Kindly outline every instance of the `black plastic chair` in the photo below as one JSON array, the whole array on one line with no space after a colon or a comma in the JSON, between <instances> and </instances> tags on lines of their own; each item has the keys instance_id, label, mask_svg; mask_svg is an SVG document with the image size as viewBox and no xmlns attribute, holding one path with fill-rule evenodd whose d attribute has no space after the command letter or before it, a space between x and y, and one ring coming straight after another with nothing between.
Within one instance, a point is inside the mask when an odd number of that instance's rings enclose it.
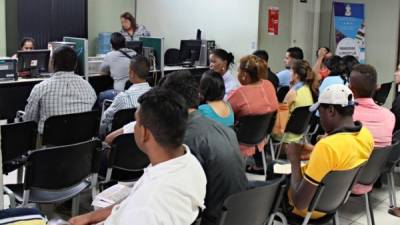
<instances>
[{"instance_id":1,"label":"black plastic chair","mask_svg":"<svg viewBox=\"0 0 400 225\"><path fill-rule=\"evenodd\" d=\"M394 82L387 82L389 83L385 83L381 84L381 86L379 90L377 90L373 98L376 104L380 105L384 105L392 87L392 83Z\"/></svg>"},{"instance_id":2,"label":"black plastic chair","mask_svg":"<svg viewBox=\"0 0 400 225\"><path fill-rule=\"evenodd\" d=\"M387 162L390 155L394 146L396 149L399 145L399 142L398 142L392 146L389 146L381 148L375 148L372 153L366 164L360 173L360 176L357 182L363 185L373 185L378 179L384 171ZM359 195L351 195L354 196L364 196L366 203L367 225L374 225L375 223L374 219L373 210L370 199L370 192Z\"/></svg>"},{"instance_id":3,"label":"black plastic chair","mask_svg":"<svg viewBox=\"0 0 400 225\"><path fill-rule=\"evenodd\" d=\"M390 203L389 207L392 208L397 208L397 201L395 187L394 174L394 170L396 166L400 163L400 145L395 143L400 143L400 130L394 133L392 141L393 143L392 149L385 166L384 173L386 174L388 182L389 190L389 199Z\"/></svg>"},{"instance_id":4,"label":"black plastic chair","mask_svg":"<svg viewBox=\"0 0 400 225\"><path fill-rule=\"evenodd\" d=\"M51 146L69 145L70 144L86 141L91 139L97 136L99 127L99 116L100 116L98 111L87 111L89 112L76 113L72 114L60 115L50 117L45 121L44 126L42 142L42 145Z\"/></svg>"},{"instance_id":5,"label":"black plastic chair","mask_svg":"<svg viewBox=\"0 0 400 225\"><path fill-rule=\"evenodd\" d=\"M291 115L286 126L283 136L279 144L279 146L278 151L276 155L276 159L279 159L280 154L282 147L283 141L286 137L287 133L290 133L298 135L303 135L303 140L305 140L307 131L309 126L312 114L309 109L310 106L305 106L303 107L299 107L294 110Z\"/></svg>"},{"instance_id":6,"label":"black plastic chair","mask_svg":"<svg viewBox=\"0 0 400 225\"><path fill-rule=\"evenodd\" d=\"M114 131L133 121L135 121L135 116L136 108L129 108L131 109L127 109L119 110L119 111L115 113L112 123L112 126L111 131Z\"/></svg>"},{"instance_id":7,"label":"black plastic chair","mask_svg":"<svg viewBox=\"0 0 400 225\"><path fill-rule=\"evenodd\" d=\"M320 183L307 209L306 217L301 217L291 213L287 214L286 216L290 224L300 224L304 225L309 224L325 224L332 220L334 225L339 224L338 208L346 202L351 192L351 190L357 178L360 171L364 164L349 170L337 171L332 171L327 174ZM317 211L322 212L327 214L321 218L317 219L311 219L312 211Z\"/></svg>"},{"instance_id":8,"label":"black plastic chair","mask_svg":"<svg viewBox=\"0 0 400 225\"><path fill-rule=\"evenodd\" d=\"M36 122L30 121L25 122L14 123L1 126L1 148L2 152L3 172L5 175L21 167L25 162L28 151L36 149L37 133L37 126ZM22 174L19 173L18 178L19 183L22 179Z\"/></svg>"},{"instance_id":9,"label":"black plastic chair","mask_svg":"<svg viewBox=\"0 0 400 225\"><path fill-rule=\"evenodd\" d=\"M109 153L108 158L107 173L104 181L100 183L107 183L111 181L116 181L129 182L137 180L143 173L143 169L147 167L150 162L146 154L145 154L138 148L134 139L134 134L124 134L119 136L113 141L111 150Z\"/></svg>"},{"instance_id":10,"label":"black plastic chair","mask_svg":"<svg viewBox=\"0 0 400 225\"><path fill-rule=\"evenodd\" d=\"M246 145L253 146L257 151L259 150L257 145L264 139L267 137L267 131L269 130L270 124L275 113L275 112L262 115L247 116L239 118L237 123L235 124L235 128L238 142ZM266 174L266 162L265 153L263 149L262 154L263 160L264 174Z\"/></svg>"},{"instance_id":11,"label":"black plastic chair","mask_svg":"<svg viewBox=\"0 0 400 225\"><path fill-rule=\"evenodd\" d=\"M72 215L76 215L79 210L79 194L90 187L94 187L97 180L97 172L100 166L101 142L97 139L76 144L46 148L33 151L28 154L27 163L25 164L26 170L23 184L5 185L4 189L7 195L10 196L11 207L16 207L16 202L21 203L20 207L26 207L28 203L33 203L46 204L63 202L73 198ZM90 182L89 178L92 178Z\"/></svg>"},{"instance_id":12,"label":"black plastic chair","mask_svg":"<svg viewBox=\"0 0 400 225\"><path fill-rule=\"evenodd\" d=\"M223 202L223 209L219 225L262 225L267 223L271 225L277 215L278 216L285 221L285 218L278 210L280 204L284 193L286 189L286 185L284 185L285 176L280 179L274 180L270 184L245 191L230 196Z\"/></svg>"},{"instance_id":13,"label":"black plastic chair","mask_svg":"<svg viewBox=\"0 0 400 225\"><path fill-rule=\"evenodd\" d=\"M180 53L179 49L173 48L169 48L171 49L167 49L164 55L164 59L166 67L167 66L176 66L180 64L181 62L180 57Z\"/></svg>"},{"instance_id":14,"label":"black plastic chair","mask_svg":"<svg viewBox=\"0 0 400 225\"><path fill-rule=\"evenodd\" d=\"M286 95L289 91L290 90L289 86L282 86L284 87L280 87L277 92L277 96L279 104L280 103L282 103Z\"/></svg>"}]
</instances>

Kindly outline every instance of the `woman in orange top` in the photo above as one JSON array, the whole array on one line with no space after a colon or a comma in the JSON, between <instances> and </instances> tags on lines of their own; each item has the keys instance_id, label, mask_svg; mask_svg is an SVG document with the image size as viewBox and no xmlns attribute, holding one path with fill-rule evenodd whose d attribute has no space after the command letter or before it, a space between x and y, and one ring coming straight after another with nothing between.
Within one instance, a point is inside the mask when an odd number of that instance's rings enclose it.
<instances>
[{"instance_id":1,"label":"woman in orange top","mask_svg":"<svg viewBox=\"0 0 400 225\"><path fill-rule=\"evenodd\" d=\"M265 61L253 55L249 56L246 56L241 59L238 71L238 79L242 86L235 90L228 96L228 100L234 112L235 120L243 116L260 115L276 111L278 107L278 102L274 86L270 81L262 79L267 77L267 65ZM240 144L241 153L245 156L252 156L255 154L255 150L254 146L251 146ZM262 168L262 160L256 156L256 165L254 169ZM266 142L265 140L258 144L259 151L262 151Z\"/></svg>"}]
</instances>

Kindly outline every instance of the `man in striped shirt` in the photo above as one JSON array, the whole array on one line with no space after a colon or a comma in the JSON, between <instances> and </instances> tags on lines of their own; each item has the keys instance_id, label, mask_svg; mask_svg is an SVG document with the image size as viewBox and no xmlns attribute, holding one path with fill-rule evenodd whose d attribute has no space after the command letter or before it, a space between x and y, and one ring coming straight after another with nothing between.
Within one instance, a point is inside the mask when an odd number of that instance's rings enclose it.
<instances>
[{"instance_id":1,"label":"man in striped shirt","mask_svg":"<svg viewBox=\"0 0 400 225\"><path fill-rule=\"evenodd\" d=\"M72 48L65 46L61 46L54 51L53 56L53 67L55 71L52 77L34 86L27 101L27 104L25 108L25 114L23 118L26 121L34 121L38 122L38 130L40 134L42 134L45 120L51 116L76 113L91 111L96 99L96 93L89 83L80 76L75 74L74 70L77 64L77 58L76 54Z\"/></svg>"},{"instance_id":2,"label":"man in striped shirt","mask_svg":"<svg viewBox=\"0 0 400 225\"><path fill-rule=\"evenodd\" d=\"M115 113L122 109L135 108L139 106L138 99L141 95L150 90L150 87L145 78L149 75L150 65L148 61L145 57L138 55L132 57L129 68L129 79L133 85L127 90L118 94L115 98L113 102L107 110L103 114L100 129L100 135L105 135L111 127L113 118ZM134 115L131 116L134 117Z\"/></svg>"}]
</instances>

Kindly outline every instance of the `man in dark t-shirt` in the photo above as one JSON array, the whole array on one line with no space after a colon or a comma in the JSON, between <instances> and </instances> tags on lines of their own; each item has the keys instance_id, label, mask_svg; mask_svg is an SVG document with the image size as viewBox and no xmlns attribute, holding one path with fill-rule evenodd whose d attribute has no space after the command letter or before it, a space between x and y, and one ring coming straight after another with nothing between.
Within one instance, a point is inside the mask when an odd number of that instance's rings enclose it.
<instances>
[{"instance_id":1,"label":"man in dark t-shirt","mask_svg":"<svg viewBox=\"0 0 400 225\"><path fill-rule=\"evenodd\" d=\"M246 190L248 182L245 173L245 164L244 159L241 155L235 132L230 128L224 126L201 115L196 109L199 103L199 94L198 85L192 75L187 71L170 73L162 86L166 88L171 89L183 96L187 102L189 109L189 118L184 143L189 146L192 152L200 162L206 174L207 180L206 195L205 202L206 208L202 214L202 220L201 225L214 225L218 224L224 200L231 195Z\"/></svg>"}]
</instances>

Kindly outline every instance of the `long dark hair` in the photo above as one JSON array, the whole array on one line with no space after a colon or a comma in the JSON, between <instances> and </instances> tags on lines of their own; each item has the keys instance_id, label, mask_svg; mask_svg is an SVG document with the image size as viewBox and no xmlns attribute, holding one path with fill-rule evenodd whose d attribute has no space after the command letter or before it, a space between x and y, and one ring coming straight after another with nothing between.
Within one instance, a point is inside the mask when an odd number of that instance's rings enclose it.
<instances>
[{"instance_id":1,"label":"long dark hair","mask_svg":"<svg viewBox=\"0 0 400 225\"><path fill-rule=\"evenodd\" d=\"M123 18L130 21L132 29L135 30L136 30L136 20L134 16L131 13L127 12L123 12L125 13L121 14L120 18Z\"/></svg>"}]
</instances>

